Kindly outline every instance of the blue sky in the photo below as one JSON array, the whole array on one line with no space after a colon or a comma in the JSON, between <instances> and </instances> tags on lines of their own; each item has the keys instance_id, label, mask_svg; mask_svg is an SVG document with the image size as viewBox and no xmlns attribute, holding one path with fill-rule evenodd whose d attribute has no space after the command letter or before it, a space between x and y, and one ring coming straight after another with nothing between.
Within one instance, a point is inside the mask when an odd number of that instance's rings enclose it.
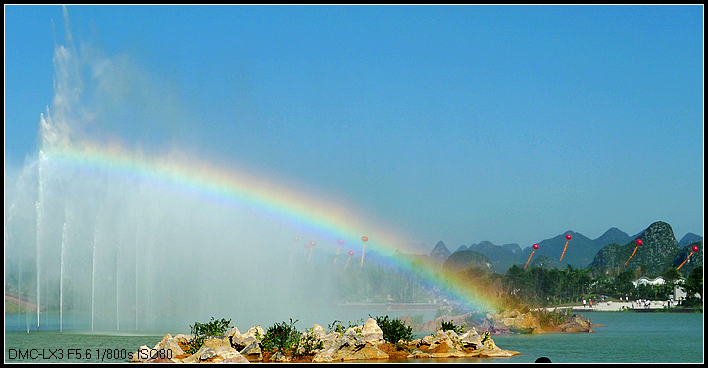
<instances>
[{"instance_id":1,"label":"blue sky","mask_svg":"<svg viewBox=\"0 0 708 368\"><path fill-rule=\"evenodd\" d=\"M524 247L571 229L594 239L613 226L633 236L657 220L671 223L678 240L689 231L703 236L703 6L217 6L68 6L70 29L81 60L80 71L84 85L80 103L101 113L100 118L79 126L82 134L99 139L118 137L127 145L159 151L176 146L215 162L237 162L266 173L294 180L315 191L325 191L408 232L410 236L431 247L441 239L452 249L486 240L496 244L517 243ZM67 44L61 6L5 6L5 177L37 155L39 115L52 108L54 43Z\"/></svg>"}]
</instances>

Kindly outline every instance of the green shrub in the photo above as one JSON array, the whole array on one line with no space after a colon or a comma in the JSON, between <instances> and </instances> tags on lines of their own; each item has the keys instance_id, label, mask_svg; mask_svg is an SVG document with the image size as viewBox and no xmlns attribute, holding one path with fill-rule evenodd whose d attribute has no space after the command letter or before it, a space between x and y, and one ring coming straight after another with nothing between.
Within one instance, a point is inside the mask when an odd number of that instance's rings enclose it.
<instances>
[{"instance_id":1,"label":"green shrub","mask_svg":"<svg viewBox=\"0 0 708 368\"><path fill-rule=\"evenodd\" d=\"M348 328L355 328L359 325L354 325L350 320L348 323L348 327L344 326L341 321L337 320L333 321L333 323L328 325L328 328L329 332L327 333L336 332L340 333L340 335L344 334ZM354 322L360 322L363 326L363 319ZM359 328L357 332L356 333L361 334L361 330Z\"/></svg>"},{"instance_id":2,"label":"green shrub","mask_svg":"<svg viewBox=\"0 0 708 368\"><path fill-rule=\"evenodd\" d=\"M291 317L289 325L285 322L277 323L267 329L265 336L261 340L261 347L263 350L272 352L276 350L279 350L285 354L286 352L291 351L298 346L298 344L300 337L300 333L294 326L297 320L293 321Z\"/></svg>"},{"instance_id":3,"label":"green shrub","mask_svg":"<svg viewBox=\"0 0 708 368\"><path fill-rule=\"evenodd\" d=\"M194 326L190 325L191 333L194 337L189 344L189 348L185 352L189 354L194 354L200 349L203 344L204 338L210 336L217 336L224 335L229 327L231 320L222 319L220 320L216 320L211 316L211 321L203 324L195 321Z\"/></svg>"},{"instance_id":4,"label":"green shrub","mask_svg":"<svg viewBox=\"0 0 708 368\"><path fill-rule=\"evenodd\" d=\"M413 337L412 331L412 327L407 327L403 322L398 319L389 320L389 316L384 316L372 317L377 321L377 325L382 329L384 341L395 344L400 340L406 341L411 341Z\"/></svg>"},{"instance_id":5,"label":"green shrub","mask_svg":"<svg viewBox=\"0 0 708 368\"><path fill-rule=\"evenodd\" d=\"M449 322L441 321L441 324L440 329L444 331L452 330L453 331L457 334L459 335L463 334L466 326L467 325L457 326L451 321Z\"/></svg>"},{"instance_id":6,"label":"green shrub","mask_svg":"<svg viewBox=\"0 0 708 368\"><path fill-rule=\"evenodd\" d=\"M308 355L313 353L317 350L324 349L324 344L314 333L312 327L305 332L304 336L300 336L300 339L298 343L298 348L296 351L296 355L300 356L304 355Z\"/></svg>"}]
</instances>

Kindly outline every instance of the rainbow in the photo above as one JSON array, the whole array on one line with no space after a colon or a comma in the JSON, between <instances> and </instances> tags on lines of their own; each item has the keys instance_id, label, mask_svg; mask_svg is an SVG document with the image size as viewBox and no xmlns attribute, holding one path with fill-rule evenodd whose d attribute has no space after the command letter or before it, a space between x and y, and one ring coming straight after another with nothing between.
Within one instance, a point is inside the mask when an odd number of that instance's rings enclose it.
<instances>
[{"instance_id":1,"label":"rainbow","mask_svg":"<svg viewBox=\"0 0 708 368\"><path fill-rule=\"evenodd\" d=\"M411 243L403 231L399 231L379 220L371 217L369 213L357 214L350 209L358 207L341 198L334 197L330 194L306 189L301 185L264 173L258 173L243 166L231 164L220 167L177 151L158 156L146 154L138 150L129 150L119 144L98 144L88 141L84 141L79 144L66 144L60 147L51 147L43 151L47 160L62 163L86 171L106 171L113 175L144 180L156 185L168 186L187 196L194 196L221 204L243 203L270 216L292 222L325 239L326 246L336 249L337 239L344 239L347 245L356 244L355 250L361 245L361 236L365 235L372 239L366 244L368 249L391 254L397 250L406 253L417 253L406 244ZM444 289L449 299L461 301L484 310L494 310L498 307L492 298L485 296L484 291L460 281L442 276L440 271L426 266L412 266L411 261L401 258L387 257L390 266L404 272L413 272L430 287Z\"/></svg>"}]
</instances>

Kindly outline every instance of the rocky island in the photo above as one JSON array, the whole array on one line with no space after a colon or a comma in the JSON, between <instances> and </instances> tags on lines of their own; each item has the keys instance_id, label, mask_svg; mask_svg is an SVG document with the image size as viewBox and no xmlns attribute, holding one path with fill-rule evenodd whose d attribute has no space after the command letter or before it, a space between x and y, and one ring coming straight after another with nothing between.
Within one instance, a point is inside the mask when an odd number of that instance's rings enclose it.
<instances>
[{"instance_id":1,"label":"rocky island","mask_svg":"<svg viewBox=\"0 0 708 368\"><path fill-rule=\"evenodd\" d=\"M400 340L395 343L385 341L383 331L375 319L370 318L362 325L349 327L342 333L335 331L327 333L323 327L316 324L306 332L301 334L296 347L285 353L277 349L266 351L261 344L266 333L261 326L253 326L243 334L235 327L227 331L225 335L206 337L197 352L187 353L194 345L195 336L180 334L175 336L167 335L154 347L141 346L137 352L131 354L130 362L221 363L275 362L339 362L361 360L394 360L436 358L510 357L521 353L502 349L496 346L488 331L481 334L473 327L459 334L453 330L439 330L425 337L408 341Z\"/></svg>"}]
</instances>

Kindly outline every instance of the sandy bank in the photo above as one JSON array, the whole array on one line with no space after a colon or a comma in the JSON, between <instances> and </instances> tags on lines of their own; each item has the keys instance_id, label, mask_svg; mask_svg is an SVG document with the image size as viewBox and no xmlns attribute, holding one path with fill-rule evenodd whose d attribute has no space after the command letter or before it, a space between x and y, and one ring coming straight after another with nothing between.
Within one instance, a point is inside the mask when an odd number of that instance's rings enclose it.
<instances>
[{"instance_id":1,"label":"sandy bank","mask_svg":"<svg viewBox=\"0 0 708 368\"><path fill-rule=\"evenodd\" d=\"M645 306L644 302L640 303L634 302L622 302L608 301L595 304L591 308L589 305L583 306L582 304L570 306L546 308L547 311L551 311L556 308L561 309L571 307L575 311L581 312L584 311L605 311L609 312L614 311L620 311L626 309L664 309L667 305L667 301L650 301L649 305Z\"/></svg>"}]
</instances>

